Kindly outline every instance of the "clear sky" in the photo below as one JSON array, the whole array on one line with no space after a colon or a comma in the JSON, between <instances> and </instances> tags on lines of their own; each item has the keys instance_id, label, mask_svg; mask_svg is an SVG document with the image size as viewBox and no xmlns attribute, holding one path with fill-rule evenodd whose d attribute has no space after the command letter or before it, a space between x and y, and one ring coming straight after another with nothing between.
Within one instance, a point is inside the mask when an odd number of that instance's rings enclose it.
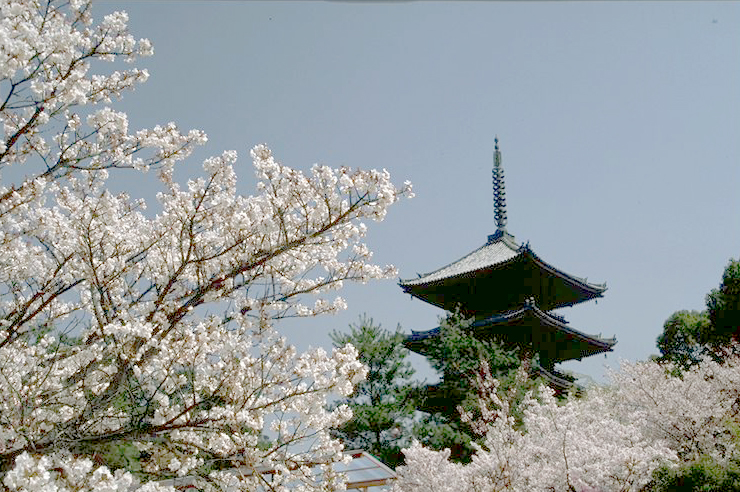
<instances>
[{"instance_id":1,"label":"clear sky","mask_svg":"<svg viewBox=\"0 0 740 492\"><path fill-rule=\"evenodd\" d=\"M600 379L605 363L615 367L619 359L640 360L656 352L655 341L666 318L677 309L703 309L705 293L718 285L728 259L740 254L740 2L403 2L101 1L96 8L96 17L113 10L127 10L134 35L152 40L156 55L139 63L151 71L150 80L115 106L129 113L132 129L175 120L183 129L200 128L209 134L209 145L181 167L180 178L198 173L201 159L231 148L240 151L239 173L244 194L252 192L254 182L248 150L256 143L267 143L281 162L305 170L317 161L329 165L388 169L398 184L412 180L417 197L394 206L383 223L370 225L368 241L379 262L396 264L403 279L439 268L481 246L495 229L492 209L491 172L494 135L499 136L506 176L509 232L530 245L543 260L565 271L608 286L605 298L558 311L578 330L619 339L613 353L562 366ZM390 330L400 323L405 331L431 329L443 311L405 295L393 280L344 289L350 309L338 316L287 322L280 328L298 348L330 344L328 332L345 327L364 312Z\"/></svg>"}]
</instances>

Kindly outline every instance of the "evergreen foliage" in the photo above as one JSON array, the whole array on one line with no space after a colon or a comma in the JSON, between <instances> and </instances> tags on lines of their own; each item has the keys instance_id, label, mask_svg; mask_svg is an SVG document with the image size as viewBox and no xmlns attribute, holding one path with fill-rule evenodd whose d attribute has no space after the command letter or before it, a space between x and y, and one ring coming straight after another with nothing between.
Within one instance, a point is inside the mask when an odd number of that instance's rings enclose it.
<instances>
[{"instance_id":1,"label":"evergreen foliage","mask_svg":"<svg viewBox=\"0 0 740 492\"><path fill-rule=\"evenodd\" d=\"M428 343L427 359L440 376L439 383L423 387L412 381L414 372L406 358L408 351L403 345L404 335L399 327L393 333L383 329L367 316L362 316L357 324L350 325L349 333L334 331L331 336L335 346L340 347L350 342L358 351L360 360L368 367L368 378L356 387L355 392L336 404L346 404L353 410L353 419L333 431L333 436L341 439L346 448L357 448L367 450L392 468L404 463L404 457L400 450L408 446L413 438L434 450L450 449L452 461L467 462L475 451L473 444L480 437L461 418L461 411L475 414L478 410L478 390L474 381L479 377L483 361L487 362L493 374L502 381L502 391L509 391L515 384L515 374L520 365L518 350L493 340L481 341L471 336L468 330L472 322L457 314L452 314L440 322L440 335ZM525 389L519 388L513 392L523 398ZM525 383L528 389L535 386L535 381Z\"/></svg>"},{"instance_id":2,"label":"evergreen foliage","mask_svg":"<svg viewBox=\"0 0 740 492\"><path fill-rule=\"evenodd\" d=\"M461 420L461 411L476 412L478 407L478 391L475 382L480 373L483 361L487 363L493 376L501 382L502 391L508 391L516 381L515 375L521 363L520 349L496 340L481 340L470 335L472 321L464 318L457 312L440 321L440 336L429 340L425 348L428 361L441 377L440 382L427 387L419 403L419 408L427 414L416 428L416 433L420 442L431 449L440 450L449 448L451 452L450 459L459 462L468 462L475 450L472 444L478 437L468 425Z\"/></svg>"},{"instance_id":3,"label":"evergreen foliage","mask_svg":"<svg viewBox=\"0 0 740 492\"><path fill-rule=\"evenodd\" d=\"M335 346L340 347L350 343L358 350L360 361L368 367L367 379L356 386L353 393L340 401L352 408L353 418L340 427L332 431L333 436L342 440L346 448L362 449L368 451L389 466L395 467L403 462L402 448L408 446L411 441L416 385L410 380L414 372L406 358L408 351L402 345L404 335L399 326L395 332L389 332L373 322L372 318L361 316L359 322L350 326L350 333L334 332L330 335Z\"/></svg>"}]
</instances>

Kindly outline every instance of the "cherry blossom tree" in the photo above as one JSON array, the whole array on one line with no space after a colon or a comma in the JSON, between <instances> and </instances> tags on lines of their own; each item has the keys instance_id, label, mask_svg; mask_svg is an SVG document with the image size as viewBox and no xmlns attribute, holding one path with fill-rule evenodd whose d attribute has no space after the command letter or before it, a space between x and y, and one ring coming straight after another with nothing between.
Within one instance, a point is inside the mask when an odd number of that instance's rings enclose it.
<instances>
[{"instance_id":1,"label":"cherry blossom tree","mask_svg":"<svg viewBox=\"0 0 740 492\"><path fill-rule=\"evenodd\" d=\"M631 416L640 428L642 433L653 439L663 440L684 461L692 461L706 455L722 464L737 455L735 439L731 428L736 425L740 416L740 357L737 352L737 345L725 348L721 362L710 356L704 357L699 364L677 376L673 366L649 362L622 365L622 370L611 375L617 389L613 399L615 408L622 414Z\"/></svg>"},{"instance_id":2,"label":"cherry blossom tree","mask_svg":"<svg viewBox=\"0 0 740 492\"><path fill-rule=\"evenodd\" d=\"M332 313L346 306L334 293L346 281L363 281L395 275L394 267L374 265L363 239L367 229L362 220L383 220L388 207L403 195L411 195L410 184L397 189L386 171L363 171L314 165L307 174L280 164L264 144L251 151L257 179L257 194L245 197L236 192L235 151L205 160L202 175L182 184L174 176L174 166L207 140L201 131L182 132L172 123L130 133L126 115L105 105L147 79L147 71L120 65L153 54L148 40L137 40L128 32L126 13L116 12L94 24L89 0L0 0L0 267L0 483L8 490L172 490L170 479L183 476L202 489L326 490L343 486L330 464L342 459L341 446L327 431L351 417L346 405L326 410L329 395L348 395L366 372L352 346L299 354L275 329L275 320L290 316L304 317ZM152 172L161 189L155 206L108 189L107 178L121 168ZM105 457L112 447L136 458L129 469L109 467Z\"/></svg>"},{"instance_id":3,"label":"cherry blossom tree","mask_svg":"<svg viewBox=\"0 0 740 492\"><path fill-rule=\"evenodd\" d=\"M621 371L613 374L611 386L590 388L583 396L559 404L549 389L542 387L524 401L523 429L518 427L512 415L510 396L500 394L499 383L484 369L485 376L478 380L480 416L476 418L464 411L463 416L484 438L469 465L448 462L449 453L432 451L415 444L405 451L407 465L399 469L400 478L393 489L400 492L462 490L487 491L639 491L649 483L656 469L708 458L722 466L737 458L736 436L732 429L737 427L740 396L740 360L736 350L729 350L722 364L708 357L680 375L670 367L653 361L622 365Z\"/></svg>"}]
</instances>

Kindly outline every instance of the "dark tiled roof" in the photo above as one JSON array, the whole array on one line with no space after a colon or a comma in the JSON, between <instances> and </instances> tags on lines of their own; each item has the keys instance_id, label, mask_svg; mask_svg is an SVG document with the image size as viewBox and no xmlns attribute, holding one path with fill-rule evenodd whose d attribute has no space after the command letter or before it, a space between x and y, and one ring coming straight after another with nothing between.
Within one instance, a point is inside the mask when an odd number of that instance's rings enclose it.
<instances>
[{"instance_id":1,"label":"dark tiled roof","mask_svg":"<svg viewBox=\"0 0 740 492\"><path fill-rule=\"evenodd\" d=\"M401 280L399 284L403 287L418 286L456 277L501 264L520 255L521 247L516 244L512 236L502 236L498 239L489 242L460 259L435 271L422 275L415 279Z\"/></svg>"},{"instance_id":2,"label":"dark tiled roof","mask_svg":"<svg viewBox=\"0 0 740 492\"><path fill-rule=\"evenodd\" d=\"M616 339L590 335L570 327L564 318L546 312L537 307L533 300L529 300L525 304L516 309L474 321L468 329L478 338L500 336L510 341L533 345L534 350L546 355L553 362L576 359L604 352L612 351L612 347L616 344ZM427 331L412 331L404 343L409 350L424 354L426 341L440 336L441 328L437 327Z\"/></svg>"},{"instance_id":3,"label":"dark tiled roof","mask_svg":"<svg viewBox=\"0 0 740 492\"><path fill-rule=\"evenodd\" d=\"M504 231L499 231L490 237L487 243L462 258L439 269L416 278L401 280L399 284L403 290L420 299L452 312L459 306L468 315L484 315L502 311L521 304L529 297L535 297L539 305L546 310L572 305L601 296L606 289L606 285L593 283L558 269L540 259L531 249L528 244L518 245L513 237Z\"/></svg>"}]
</instances>

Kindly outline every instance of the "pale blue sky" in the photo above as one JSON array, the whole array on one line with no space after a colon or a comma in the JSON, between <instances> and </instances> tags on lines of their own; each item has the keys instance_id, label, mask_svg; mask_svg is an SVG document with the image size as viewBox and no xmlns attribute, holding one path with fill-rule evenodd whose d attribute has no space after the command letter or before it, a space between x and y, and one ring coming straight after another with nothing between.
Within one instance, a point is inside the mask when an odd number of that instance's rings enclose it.
<instances>
[{"instance_id":1,"label":"pale blue sky","mask_svg":"<svg viewBox=\"0 0 740 492\"><path fill-rule=\"evenodd\" d=\"M243 191L251 193L253 180L248 150L256 143L267 143L283 163L306 170L314 161L336 166L387 168L398 183L411 179L418 197L391 208L386 222L370 225L368 241L379 262L396 264L403 279L436 269L479 247L494 230L490 177L494 135L499 135L506 174L509 230L520 241L527 241L542 259L570 273L609 285L604 299L561 310L575 329L619 338L613 354L563 366L599 377L605 362L615 366L620 358L643 359L652 354L664 321L675 309L703 309L705 293L718 285L727 260L740 252L740 2L325 2L107 1L97 4L96 16L118 9L127 10L134 35L153 40L156 55L140 64L151 71L150 81L115 106L128 111L134 128L175 120L183 129L200 128L209 133L209 146L181 167L181 178L198 172L202 158L231 148L239 151ZM364 311L386 327L422 330L434 327L441 310L403 294L393 280L344 289L349 309L339 316L286 323L280 328L297 346L330 345L328 332L344 328Z\"/></svg>"}]
</instances>

